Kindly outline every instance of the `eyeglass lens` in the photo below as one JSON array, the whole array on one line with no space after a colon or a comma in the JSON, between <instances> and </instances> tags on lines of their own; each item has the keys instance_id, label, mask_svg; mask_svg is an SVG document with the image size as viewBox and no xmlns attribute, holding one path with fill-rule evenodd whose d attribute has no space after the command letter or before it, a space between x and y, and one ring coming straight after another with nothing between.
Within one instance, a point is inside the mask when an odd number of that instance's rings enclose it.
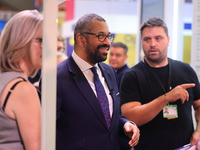
<instances>
[{"instance_id":1,"label":"eyeglass lens","mask_svg":"<svg viewBox=\"0 0 200 150\"><path fill-rule=\"evenodd\" d=\"M99 41L104 42L106 40L106 36L108 38L111 43L113 40L113 35L109 34L108 35L104 34L100 34L98 37Z\"/></svg>"}]
</instances>

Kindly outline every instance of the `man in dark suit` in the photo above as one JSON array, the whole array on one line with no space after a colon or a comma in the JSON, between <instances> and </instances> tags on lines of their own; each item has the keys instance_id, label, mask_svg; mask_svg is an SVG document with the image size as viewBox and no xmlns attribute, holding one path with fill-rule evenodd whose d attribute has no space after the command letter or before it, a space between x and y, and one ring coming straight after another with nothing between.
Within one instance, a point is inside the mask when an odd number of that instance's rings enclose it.
<instances>
[{"instance_id":1,"label":"man in dark suit","mask_svg":"<svg viewBox=\"0 0 200 150\"><path fill-rule=\"evenodd\" d=\"M109 31L106 21L101 16L94 14L86 14L79 19L75 25L74 38L75 42L74 46L74 50L68 59L59 64L57 70L57 110L56 133L56 150L74 150L78 149L87 150L119 150L119 135L124 136L128 135L131 138L128 145L134 146L138 143L139 137L139 130L133 122L129 122L126 118L121 115L119 95L118 90L116 77L114 69L108 65L101 62L106 60L108 51L113 38ZM96 85L96 75L103 86L104 96L99 96L99 89ZM92 70L92 68L96 67L97 75ZM101 101L102 97L106 98Z\"/></svg>"},{"instance_id":2,"label":"man in dark suit","mask_svg":"<svg viewBox=\"0 0 200 150\"><path fill-rule=\"evenodd\" d=\"M117 75L118 83L118 87L120 90L120 85L123 74L129 69L128 64L127 66L126 61L128 57L127 53L128 49L127 45L124 45L126 44L119 42L115 42L117 43L112 43L110 50L109 61L109 65L111 65L115 70Z\"/></svg>"}]
</instances>

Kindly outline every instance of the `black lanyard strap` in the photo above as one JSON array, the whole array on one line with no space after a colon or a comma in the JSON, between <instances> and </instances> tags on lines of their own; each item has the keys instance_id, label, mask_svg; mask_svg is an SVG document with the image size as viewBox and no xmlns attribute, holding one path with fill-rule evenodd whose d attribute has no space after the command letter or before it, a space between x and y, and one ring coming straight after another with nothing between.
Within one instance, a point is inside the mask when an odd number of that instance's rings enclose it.
<instances>
[{"instance_id":1,"label":"black lanyard strap","mask_svg":"<svg viewBox=\"0 0 200 150\"><path fill-rule=\"evenodd\" d=\"M142 64L145 64L149 70L150 70L157 80L163 91L166 96L166 94L167 93L162 83L157 75L153 70L148 64L144 58L144 63ZM171 85L170 87L171 83L171 64L169 59L168 58L169 70L168 85L168 89L170 92L171 89Z\"/></svg>"}]
</instances>

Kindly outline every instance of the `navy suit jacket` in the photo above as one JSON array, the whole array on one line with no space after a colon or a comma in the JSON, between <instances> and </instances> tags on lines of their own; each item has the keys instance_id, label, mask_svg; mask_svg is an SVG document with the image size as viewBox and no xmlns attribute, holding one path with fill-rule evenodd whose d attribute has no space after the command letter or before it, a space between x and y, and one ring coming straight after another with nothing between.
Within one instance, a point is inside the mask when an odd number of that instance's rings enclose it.
<instances>
[{"instance_id":1,"label":"navy suit jacket","mask_svg":"<svg viewBox=\"0 0 200 150\"><path fill-rule=\"evenodd\" d=\"M82 72L74 61L71 55L69 58L58 65L57 70L57 109L56 132L56 150L74 150L78 149L85 150L119 150L119 135L124 135L123 127L124 123L128 121L126 118L121 115L120 106L120 102L119 98L117 82L115 73L114 69L110 66L104 63L100 63L98 64L100 68L105 79L112 96L113 100L113 113L111 123L111 131L108 130L104 116L97 98Z\"/></svg>"},{"instance_id":2,"label":"navy suit jacket","mask_svg":"<svg viewBox=\"0 0 200 150\"><path fill-rule=\"evenodd\" d=\"M125 65L118 70L117 71L117 75L118 85L118 89L120 89L121 81L124 74L129 68L126 63Z\"/></svg>"}]
</instances>

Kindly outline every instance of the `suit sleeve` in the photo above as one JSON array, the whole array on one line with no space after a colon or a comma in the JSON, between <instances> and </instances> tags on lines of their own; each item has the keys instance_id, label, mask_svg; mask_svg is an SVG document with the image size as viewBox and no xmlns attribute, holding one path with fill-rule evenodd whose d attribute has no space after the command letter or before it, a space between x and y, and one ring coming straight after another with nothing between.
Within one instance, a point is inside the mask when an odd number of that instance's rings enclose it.
<instances>
[{"instance_id":1,"label":"suit sleeve","mask_svg":"<svg viewBox=\"0 0 200 150\"><path fill-rule=\"evenodd\" d=\"M62 95L62 94L61 90L62 92L60 83L57 79L57 107L56 111L57 109L56 115L56 119L58 119L59 118L61 114L62 102L62 97L61 99Z\"/></svg>"}]
</instances>

